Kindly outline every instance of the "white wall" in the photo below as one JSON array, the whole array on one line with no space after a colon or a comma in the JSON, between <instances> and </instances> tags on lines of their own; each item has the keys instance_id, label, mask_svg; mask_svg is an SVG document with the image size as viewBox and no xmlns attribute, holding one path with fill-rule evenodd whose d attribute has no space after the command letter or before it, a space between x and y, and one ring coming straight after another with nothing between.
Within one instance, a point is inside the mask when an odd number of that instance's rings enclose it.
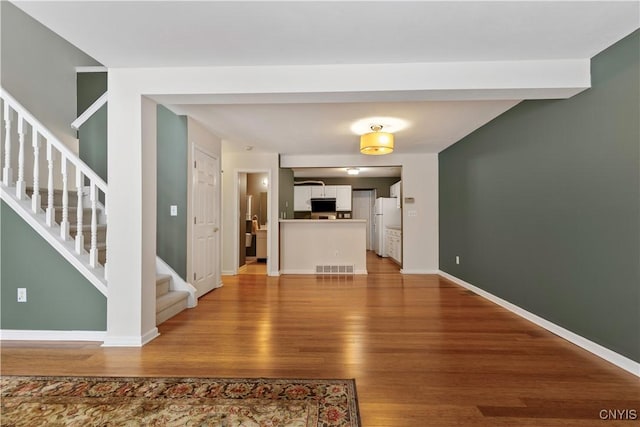
<instances>
[{"instance_id":1,"label":"white wall","mask_svg":"<svg viewBox=\"0 0 640 427\"><path fill-rule=\"evenodd\" d=\"M74 152L78 152L76 133L69 125L77 118L76 79L75 66L99 66L98 62L48 29L7 1L0 1L1 24L0 71L1 85L12 95L66 145Z\"/></svg>"},{"instance_id":2,"label":"white wall","mask_svg":"<svg viewBox=\"0 0 640 427\"><path fill-rule=\"evenodd\" d=\"M268 259L267 263L268 275L279 275L279 261L278 238L279 233L278 212L279 188L279 158L277 153L230 153L222 151L222 181L223 191L222 198L223 202L222 223L222 273L228 275L236 274L239 249L238 229L239 225L239 207L237 177L240 172L250 173L267 171L269 175L268 204L269 215L268 228Z\"/></svg>"},{"instance_id":3,"label":"white wall","mask_svg":"<svg viewBox=\"0 0 640 427\"><path fill-rule=\"evenodd\" d=\"M402 166L402 178L403 198L414 198L414 204L403 204L403 264L402 273L409 274L436 273L439 267L438 248L439 243L438 224L438 154L409 154L405 155L391 154L383 156L366 156L362 155L344 156L311 156L299 155L281 156L280 163L282 167L347 167L356 164L362 166ZM410 216L410 212L415 212L415 216Z\"/></svg>"},{"instance_id":4,"label":"white wall","mask_svg":"<svg viewBox=\"0 0 640 427\"><path fill-rule=\"evenodd\" d=\"M221 167L221 148L222 144L221 139L204 128L204 126L188 116L187 121L188 161L188 175L187 202L187 218L193 218L192 205L192 196L193 169L191 166L193 163L193 151L195 146L210 154L217 159L219 168ZM187 279L193 277L193 248L192 241L187 241ZM216 198L216 202L218 211L217 218L222 218L221 200L222 188L222 180L219 176L219 190ZM221 284L221 262L218 256L216 268L216 284ZM187 221L187 238L192 240L192 221ZM218 253L221 254L222 240L220 237Z\"/></svg>"}]
</instances>

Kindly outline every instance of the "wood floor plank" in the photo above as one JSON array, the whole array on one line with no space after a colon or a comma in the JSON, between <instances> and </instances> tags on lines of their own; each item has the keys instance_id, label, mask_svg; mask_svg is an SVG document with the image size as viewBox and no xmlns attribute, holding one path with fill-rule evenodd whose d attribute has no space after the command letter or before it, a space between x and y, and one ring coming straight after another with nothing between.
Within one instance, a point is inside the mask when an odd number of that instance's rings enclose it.
<instances>
[{"instance_id":1,"label":"wood floor plank","mask_svg":"<svg viewBox=\"0 0 640 427\"><path fill-rule=\"evenodd\" d=\"M640 381L634 376L436 275L401 275L396 263L368 254L368 276L294 276L266 277L253 267L250 273L224 278L224 286L200 298L198 307L181 313L160 326L161 336L142 348L103 348L97 343L56 343L2 342L0 369L3 375L45 375L333 378L355 378L364 426L400 427L405 426L583 426L601 423L598 413L601 409L633 409L640 415ZM628 421L607 420L606 425L630 425Z\"/></svg>"}]
</instances>

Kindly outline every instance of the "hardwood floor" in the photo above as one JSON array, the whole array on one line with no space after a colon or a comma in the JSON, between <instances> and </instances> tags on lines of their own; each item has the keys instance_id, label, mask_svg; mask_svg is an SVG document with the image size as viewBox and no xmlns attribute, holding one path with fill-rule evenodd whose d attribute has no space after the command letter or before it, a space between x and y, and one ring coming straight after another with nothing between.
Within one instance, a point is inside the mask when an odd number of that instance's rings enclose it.
<instances>
[{"instance_id":1,"label":"hardwood floor","mask_svg":"<svg viewBox=\"0 0 640 427\"><path fill-rule=\"evenodd\" d=\"M640 380L618 368L450 282L435 275L400 275L394 262L369 255L369 276L291 276L273 277L245 275L224 278L224 286L201 298L198 307L184 312L160 326L161 336L143 348L102 348L95 344L60 343L54 344L4 342L2 346L1 374L61 375L352 378L356 380L363 426L547 426L636 425L637 421L600 421L600 410L634 410L640 417Z\"/></svg>"}]
</instances>

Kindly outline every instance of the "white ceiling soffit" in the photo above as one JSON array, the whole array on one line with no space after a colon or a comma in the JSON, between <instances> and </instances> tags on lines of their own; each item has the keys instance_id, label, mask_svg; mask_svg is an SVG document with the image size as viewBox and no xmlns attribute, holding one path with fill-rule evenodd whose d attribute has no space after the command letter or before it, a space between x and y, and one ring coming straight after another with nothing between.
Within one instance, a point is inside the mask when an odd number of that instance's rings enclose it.
<instances>
[{"instance_id":1,"label":"white ceiling soffit","mask_svg":"<svg viewBox=\"0 0 640 427\"><path fill-rule=\"evenodd\" d=\"M406 121L405 128L396 132L396 154L437 153L525 99L567 98L589 87L588 59L639 27L639 1L416 1L343 2L333 1L300 2L242 1L14 1L20 8L109 68L166 67L126 71L156 74L149 81L172 82L176 90L145 92L177 113L191 116L224 140L224 150L241 151L249 145L257 151L281 153L286 156L311 155L359 155L358 135L350 128L355 121L371 116L394 117ZM208 90L196 86L205 80Z\"/></svg>"},{"instance_id":2,"label":"white ceiling soffit","mask_svg":"<svg viewBox=\"0 0 640 427\"><path fill-rule=\"evenodd\" d=\"M235 1L14 1L17 6L108 67L151 67L287 65L401 63L590 58L638 27L638 5L637 1L500 1L348 2L326 1L307 2Z\"/></svg>"}]
</instances>

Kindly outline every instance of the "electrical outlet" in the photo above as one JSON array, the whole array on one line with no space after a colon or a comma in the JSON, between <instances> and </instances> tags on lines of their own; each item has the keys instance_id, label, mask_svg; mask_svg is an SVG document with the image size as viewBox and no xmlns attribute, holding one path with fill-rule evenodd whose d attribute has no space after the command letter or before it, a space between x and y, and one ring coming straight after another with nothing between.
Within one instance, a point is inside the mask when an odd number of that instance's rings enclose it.
<instances>
[{"instance_id":1,"label":"electrical outlet","mask_svg":"<svg viewBox=\"0 0 640 427\"><path fill-rule=\"evenodd\" d=\"M27 292L26 288L17 288L17 302L27 302Z\"/></svg>"},{"instance_id":2,"label":"electrical outlet","mask_svg":"<svg viewBox=\"0 0 640 427\"><path fill-rule=\"evenodd\" d=\"M460 263L460 257L458 256L455 257L456 263L457 264L459 265Z\"/></svg>"},{"instance_id":3,"label":"electrical outlet","mask_svg":"<svg viewBox=\"0 0 640 427\"><path fill-rule=\"evenodd\" d=\"M177 205L171 205L170 208L170 215L173 216L177 216Z\"/></svg>"}]
</instances>

